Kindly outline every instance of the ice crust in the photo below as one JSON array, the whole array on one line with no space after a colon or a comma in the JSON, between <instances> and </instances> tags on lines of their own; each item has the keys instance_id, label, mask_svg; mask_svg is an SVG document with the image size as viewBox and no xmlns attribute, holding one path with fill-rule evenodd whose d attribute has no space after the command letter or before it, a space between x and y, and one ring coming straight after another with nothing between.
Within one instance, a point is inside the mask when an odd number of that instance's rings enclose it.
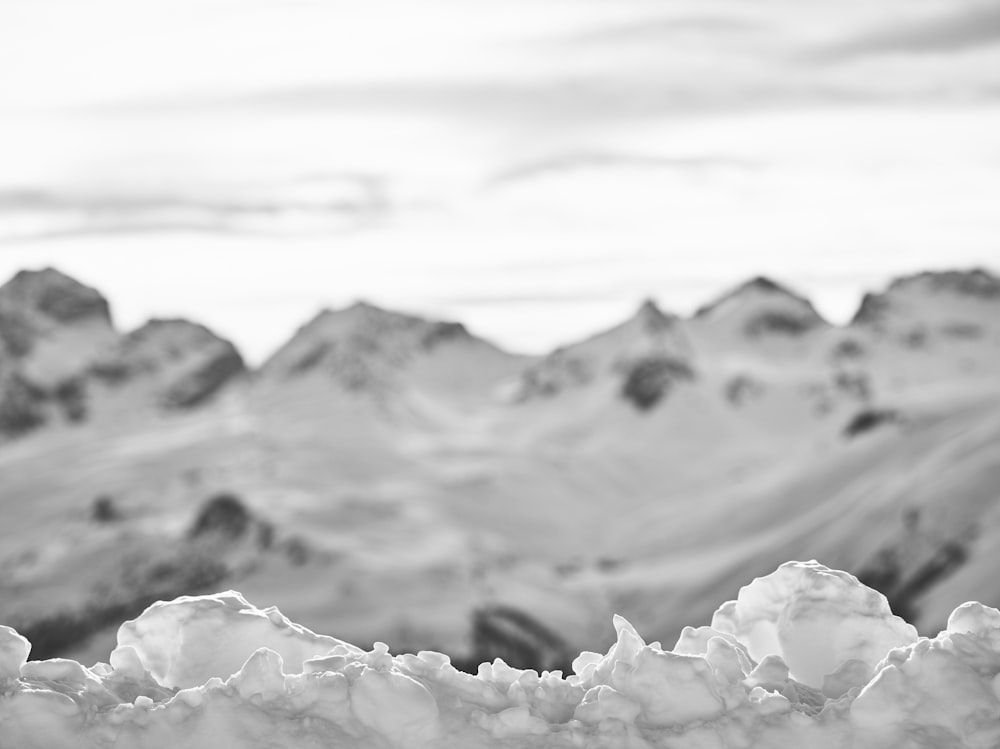
<instances>
[{"instance_id":1,"label":"ice crust","mask_svg":"<svg viewBox=\"0 0 1000 749\"><path fill-rule=\"evenodd\" d=\"M615 617L616 641L606 654L584 652L574 660L572 674L515 670L499 660L481 665L476 676L455 670L445 655L429 652L392 656L381 642L368 652L293 624L275 609L258 610L234 592L157 603L122 628L110 663L87 668L68 660L26 661L28 643L13 630L0 626L0 749L129 747L133 749L299 747L420 748L552 747L711 749L886 747L1000 747L1000 611L972 602L955 609L945 630L933 639L918 638L911 627L891 614L884 598L847 574L812 563L791 562L742 589L737 600L722 605L709 627L686 628L672 651L646 643L624 618Z\"/></svg>"}]
</instances>

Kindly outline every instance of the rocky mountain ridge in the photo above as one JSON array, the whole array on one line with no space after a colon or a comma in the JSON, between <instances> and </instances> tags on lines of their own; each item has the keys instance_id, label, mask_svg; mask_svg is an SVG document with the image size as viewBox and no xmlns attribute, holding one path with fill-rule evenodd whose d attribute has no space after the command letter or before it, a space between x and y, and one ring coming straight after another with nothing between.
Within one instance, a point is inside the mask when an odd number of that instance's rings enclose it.
<instances>
[{"instance_id":1,"label":"rocky mountain ridge","mask_svg":"<svg viewBox=\"0 0 1000 749\"><path fill-rule=\"evenodd\" d=\"M753 371L786 354L810 361L822 345L842 381L872 345L883 345L887 338L909 348L924 346L929 336L974 341L1000 334L1000 278L985 270L925 272L894 279L883 292L866 294L851 322L841 328L826 322L806 297L767 277L755 277L698 309L689 319L664 311L650 298L625 322L537 359L513 356L469 332L462 323L431 320L358 302L342 310L323 309L253 373L248 369L235 345L196 323L183 320L152 320L132 332L119 333L112 324L110 304L100 293L51 268L20 272L0 288L0 435L10 438L60 418L74 422L86 417L89 394L143 386L149 391L146 400L165 410L196 407L247 376L282 388L304 377L324 377L347 393L377 395L406 386L417 372L433 371L421 385L433 389L445 370L448 390L497 391L503 385L510 401L525 402L602 382L612 382L622 397L642 411L654 407L672 389L698 378L699 372L728 373L727 397L742 401L763 389ZM873 337L880 343L858 341L857 335ZM484 358L497 365L482 369Z\"/></svg>"},{"instance_id":2,"label":"rocky mountain ridge","mask_svg":"<svg viewBox=\"0 0 1000 749\"><path fill-rule=\"evenodd\" d=\"M109 302L97 291L50 267L35 271L21 271L0 288L0 439L15 437L54 422L79 422L88 418L91 403L101 390L105 396L127 385L146 388L147 399L166 409L195 407L247 369L235 346L202 326L182 320L153 320L126 334L114 328Z\"/></svg>"}]
</instances>

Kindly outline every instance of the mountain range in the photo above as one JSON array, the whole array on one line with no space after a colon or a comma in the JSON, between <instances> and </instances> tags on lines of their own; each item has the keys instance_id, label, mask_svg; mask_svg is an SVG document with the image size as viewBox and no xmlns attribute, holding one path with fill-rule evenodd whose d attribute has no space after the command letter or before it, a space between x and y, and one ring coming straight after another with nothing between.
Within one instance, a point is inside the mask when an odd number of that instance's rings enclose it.
<instances>
[{"instance_id":1,"label":"mountain range","mask_svg":"<svg viewBox=\"0 0 1000 749\"><path fill-rule=\"evenodd\" d=\"M895 608L928 632L967 597L1000 604L1000 585L992 571L1000 535L1000 279L985 269L920 273L895 280L884 291L867 294L849 325L831 326L806 298L770 279L753 278L683 319L646 300L624 323L541 357L515 356L472 334L460 323L427 320L362 303L317 314L256 370L248 368L235 346L203 326L184 320L155 320L124 334L113 326L110 306L100 293L52 269L21 272L0 288L0 572L0 620L17 625L43 653L101 657L108 645L106 626L159 597L236 585L251 597L275 602L293 619L356 642L387 641L396 649L432 648L462 656L476 650L476 624L489 609L525 610L574 650L603 647L612 612L669 641L681 625L704 619L744 581L790 558L812 558L851 571L883 591Z\"/></svg>"}]
</instances>

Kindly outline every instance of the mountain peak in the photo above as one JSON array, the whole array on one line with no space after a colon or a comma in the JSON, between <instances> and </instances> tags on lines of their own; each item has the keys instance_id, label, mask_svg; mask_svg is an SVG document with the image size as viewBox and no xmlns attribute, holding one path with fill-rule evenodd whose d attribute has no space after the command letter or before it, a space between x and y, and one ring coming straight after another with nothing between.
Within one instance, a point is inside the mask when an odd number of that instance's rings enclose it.
<instances>
[{"instance_id":1,"label":"mountain peak","mask_svg":"<svg viewBox=\"0 0 1000 749\"><path fill-rule=\"evenodd\" d=\"M671 314L666 312L659 307L655 300L651 298L647 298L641 304L632 319L637 321L647 330L651 332L656 332L672 325L676 322L676 318Z\"/></svg>"},{"instance_id":2,"label":"mountain peak","mask_svg":"<svg viewBox=\"0 0 1000 749\"><path fill-rule=\"evenodd\" d=\"M208 400L232 380L247 372L242 357L234 345L205 326L182 318L154 318L121 338L111 352L91 368L91 375L111 386L137 381L153 382L159 404L167 408L190 408Z\"/></svg>"},{"instance_id":3,"label":"mountain peak","mask_svg":"<svg viewBox=\"0 0 1000 749\"><path fill-rule=\"evenodd\" d=\"M974 268L966 270L928 271L894 278L883 292L865 294L851 324L879 328L894 325L950 328L955 326L983 322L984 312L992 319L995 313L982 306L1000 302L1000 278L984 268Z\"/></svg>"},{"instance_id":4,"label":"mountain peak","mask_svg":"<svg viewBox=\"0 0 1000 749\"><path fill-rule=\"evenodd\" d=\"M767 293L797 296L786 287L770 278L765 276L755 276L741 286L745 289L750 289Z\"/></svg>"},{"instance_id":5,"label":"mountain peak","mask_svg":"<svg viewBox=\"0 0 1000 749\"><path fill-rule=\"evenodd\" d=\"M889 289L918 288L934 293L949 293L959 296L990 299L1000 299L1000 278L984 268L979 267L966 270L927 271L894 279L889 285Z\"/></svg>"},{"instance_id":6,"label":"mountain peak","mask_svg":"<svg viewBox=\"0 0 1000 749\"><path fill-rule=\"evenodd\" d=\"M516 398L520 400L553 396L567 390L587 385L599 379L619 380L628 376L635 366L652 363L655 369L658 362L676 363L678 368L690 369L686 363L690 356L690 347L676 316L664 311L651 299L645 299L632 316L618 325L580 341L557 349L524 371Z\"/></svg>"},{"instance_id":7,"label":"mountain peak","mask_svg":"<svg viewBox=\"0 0 1000 749\"><path fill-rule=\"evenodd\" d=\"M39 315L57 323L70 323L85 319L99 319L110 325L111 320L109 304L100 292L51 267L35 270L21 270L0 288L0 310L16 312L21 315L32 314Z\"/></svg>"},{"instance_id":8,"label":"mountain peak","mask_svg":"<svg viewBox=\"0 0 1000 749\"><path fill-rule=\"evenodd\" d=\"M430 352L446 342L478 341L461 323L430 320L419 316L388 310L362 300L341 309L325 309L299 330L263 367L264 371L279 371L289 375L304 374L311 371L324 371L332 374L350 390L361 390L387 383L416 355Z\"/></svg>"},{"instance_id":9,"label":"mountain peak","mask_svg":"<svg viewBox=\"0 0 1000 749\"><path fill-rule=\"evenodd\" d=\"M806 297L765 276L756 276L742 283L696 311L694 317L698 319L733 326L741 333L750 337L773 334L800 335L810 330L827 324Z\"/></svg>"},{"instance_id":10,"label":"mountain peak","mask_svg":"<svg viewBox=\"0 0 1000 749\"><path fill-rule=\"evenodd\" d=\"M706 317L711 316L719 310L731 305L735 300L744 300L748 298L764 298L768 297L788 299L812 307L808 299L776 281L766 276L756 276L723 293L714 300L698 308L693 317Z\"/></svg>"},{"instance_id":11,"label":"mountain peak","mask_svg":"<svg viewBox=\"0 0 1000 749\"><path fill-rule=\"evenodd\" d=\"M0 287L0 357L8 357L15 362L21 374L36 385L51 386L78 374L95 359L116 334L112 326L108 301L97 291L51 267L38 270L22 270Z\"/></svg>"}]
</instances>

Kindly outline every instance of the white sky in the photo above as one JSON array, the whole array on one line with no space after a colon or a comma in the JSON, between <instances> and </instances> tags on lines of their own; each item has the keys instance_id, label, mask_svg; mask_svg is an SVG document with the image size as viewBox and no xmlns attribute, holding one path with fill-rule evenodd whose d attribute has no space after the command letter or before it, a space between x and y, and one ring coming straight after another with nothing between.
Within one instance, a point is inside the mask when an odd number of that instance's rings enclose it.
<instances>
[{"instance_id":1,"label":"white sky","mask_svg":"<svg viewBox=\"0 0 1000 749\"><path fill-rule=\"evenodd\" d=\"M850 315L861 292L897 273L942 266L1000 265L1000 8L973 0L364 0L0 0L0 278L26 266L55 265L101 288L110 297L121 325L132 328L151 315L185 315L213 325L258 361L320 307L364 297L397 308L461 318L475 330L515 349L539 351L618 320L647 295L682 313L749 274L770 273L810 293L823 311L840 321ZM367 201L375 184L380 213L345 214L331 225L303 225L297 214L233 224L219 206Z\"/></svg>"}]
</instances>

